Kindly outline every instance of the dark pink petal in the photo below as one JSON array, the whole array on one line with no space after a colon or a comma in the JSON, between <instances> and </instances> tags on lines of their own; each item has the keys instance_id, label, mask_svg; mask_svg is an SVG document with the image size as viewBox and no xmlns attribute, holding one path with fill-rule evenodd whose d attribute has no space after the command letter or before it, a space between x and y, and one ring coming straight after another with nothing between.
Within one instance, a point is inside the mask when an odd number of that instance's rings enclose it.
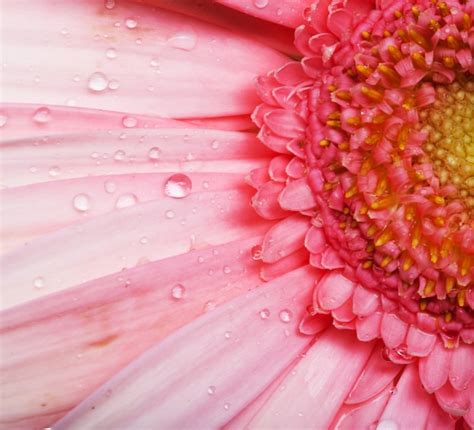
<instances>
[{"instance_id":1,"label":"dark pink petal","mask_svg":"<svg viewBox=\"0 0 474 430\"><path fill-rule=\"evenodd\" d=\"M0 392L1 423L9 428L41 428L49 426L132 360L163 337L202 314L258 284L258 265L251 259L250 248L260 237L190 252L183 255L144 265L101 278L71 289L16 307L1 314L2 347L0 351L1 358L2 388Z\"/></svg>"},{"instance_id":2,"label":"dark pink petal","mask_svg":"<svg viewBox=\"0 0 474 430\"><path fill-rule=\"evenodd\" d=\"M297 325L312 287L312 269L304 268L288 274L199 318L146 352L103 386L54 426L58 429L79 429L99 427L118 428L125 426L129 428L218 428L228 422L259 395L308 345L310 337L296 335ZM286 309L293 317L286 323L279 318L279 313ZM258 313L267 308L271 313L271 318L261 318Z\"/></svg>"}]
</instances>

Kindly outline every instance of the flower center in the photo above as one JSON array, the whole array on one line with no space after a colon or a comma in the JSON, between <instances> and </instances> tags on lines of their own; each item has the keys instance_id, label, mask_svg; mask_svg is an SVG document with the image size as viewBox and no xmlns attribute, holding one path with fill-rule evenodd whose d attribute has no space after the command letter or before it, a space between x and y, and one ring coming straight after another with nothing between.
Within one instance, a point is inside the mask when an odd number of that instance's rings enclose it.
<instances>
[{"instance_id":1,"label":"flower center","mask_svg":"<svg viewBox=\"0 0 474 430\"><path fill-rule=\"evenodd\" d=\"M470 217L474 217L474 86L474 81L455 82L447 86L436 86L436 99L433 106L421 113L422 122L426 124L425 129L429 134L423 148L432 160L434 170L442 185L452 185L456 187L456 194L465 204L469 211Z\"/></svg>"}]
</instances>

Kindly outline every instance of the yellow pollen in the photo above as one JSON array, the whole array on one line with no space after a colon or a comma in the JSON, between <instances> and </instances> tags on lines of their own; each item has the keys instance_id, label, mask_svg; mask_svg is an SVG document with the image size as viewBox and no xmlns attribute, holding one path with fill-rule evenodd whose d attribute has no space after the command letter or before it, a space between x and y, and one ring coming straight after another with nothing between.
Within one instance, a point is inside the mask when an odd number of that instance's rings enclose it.
<instances>
[{"instance_id":1,"label":"yellow pollen","mask_svg":"<svg viewBox=\"0 0 474 430\"><path fill-rule=\"evenodd\" d=\"M442 60L444 65L449 68L454 68L455 64L455 58L451 56L444 56Z\"/></svg>"},{"instance_id":2,"label":"yellow pollen","mask_svg":"<svg viewBox=\"0 0 474 430\"><path fill-rule=\"evenodd\" d=\"M373 266L373 262L370 260L365 261L362 265L362 266L364 269L368 269L372 267Z\"/></svg>"},{"instance_id":3,"label":"yellow pollen","mask_svg":"<svg viewBox=\"0 0 474 430\"><path fill-rule=\"evenodd\" d=\"M403 57L403 55L399 49L399 48L393 45L389 45L387 48L388 52L394 61L396 62L400 61Z\"/></svg>"},{"instance_id":4,"label":"yellow pollen","mask_svg":"<svg viewBox=\"0 0 474 430\"><path fill-rule=\"evenodd\" d=\"M329 146L330 142L326 139L322 139L319 143L319 144L321 147L325 147Z\"/></svg>"},{"instance_id":5,"label":"yellow pollen","mask_svg":"<svg viewBox=\"0 0 474 430\"><path fill-rule=\"evenodd\" d=\"M454 278L450 277L447 277L445 283L445 289L448 294L453 290L455 283L455 282Z\"/></svg>"},{"instance_id":6,"label":"yellow pollen","mask_svg":"<svg viewBox=\"0 0 474 430\"><path fill-rule=\"evenodd\" d=\"M337 88L334 84L330 84L329 86L328 84L328 91L330 92L334 92Z\"/></svg>"},{"instance_id":7,"label":"yellow pollen","mask_svg":"<svg viewBox=\"0 0 474 430\"><path fill-rule=\"evenodd\" d=\"M434 293L435 287L435 282L432 280L427 280L426 284L424 288L423 293L426 296L428 296Z\"/></svg>"},{"instance_id":8,"label":"yellow pollen","mask_svg":"<svg viewBox=\"0 0 474 430\"><path fill-rule=\"evenodd\" d=\"M419 307L421 311L422 311L426 310L427 306L427 301L423 299L421 299L419 303Z\"/></svg>"},{"instance_id":9,"label":"yellow pollen","mask_svg":"<svg viewBox=\"0 0 474 430\"><path fill-rule=\"evenodd\" d=\"M411 56L414 66L420 69L427 69L427 65L425 59L425 57L420 52L416 52L411 55Z\"/></svg>"},{"instance_id":10,"label":"yellow pollen","mask_svg":"<svg viewBox=\"0 0 474 430\"><path fill-rule=\"evenodd\" d=\"M356 195L358 191L358 190L357 186L354 185L346 191L344 195L346 199L347 198L350 198Z\"/></svg>"},{"instance_id":11,"label":"yellow pollen","mask_svg":"<svg viewBox=\"0 0 474 430\"><path fill-rule=\"evenodd\" d=\"M439 251L437 247L436 246L432 246L431 248L430 246L430 258L431 262L435 264L438 262L439 258Z\"/></svg>"},{"instance_id":12,"label":"yellow pollen","mask_svg":"<svg viewBox=\"0 0 474 430\"><path fill-rule=\"evenodd\" d=\"M362 76L367 77L368 77L372 74L373 70L369 67L365 65L361 64L357 64L356 67L357 72L359 72Z\"/></svg>"},{"instance_id":13,"label":"yellow pollen","mask_svg":"<svg viewBox=\"0 0 474 430\"><path fill-rule=\"evenodd\" d=\"M384 257L381 262L380 265L383 269L385 267L392 262L392 258L389 256L384 256Z\"/></svg>"},{"instance_id":14,"label":"yellow pollen","mask_svg":"<svg viewBox=\"0 0 474 430\"><path fill-rule=\"evenodd\" d=\"M413 6L411 9L412 12L415 17L418 17L420 14L420 10L418 6Z\"/></svg>"},{"instance_id":15,"label":"yellow pollen","mask_svg":"<svg viewBox=\"0 0 474 430\"><path fill-rule=\"evenodd\" d=\"M359 117L350 117L347 119L347 123L350 125L355 126L359 126L361 123L361 121Z\"/></svg>"},{"instance_id":16,"label":"yellow pollen","mask_svg":"<svg viewBox=\"0 0 474 430\"><path fill-rule=\"evenodd\" d=\"M403 16L401 11L400 10L396 10L394 13L394 17L397 19L401 18Z\"/></svg>"},{"instance_id":17,"label":"yellow pollen","mask_svg":"<svg viewBox=\"0 0 474 430\"><path fill-rule=\"evenodd\" d=\"M351 101L352 97L350 92L346 90L340 90L336 92L336 97L337 97L342 100L347 101Z\"/></svg>"},{"instance_id":18,"label":"yellow pollen","mask_svg":"<svg viewBox=\"0 0 474 430\"><path fill-rule=\"evenodd\" d=\"M378 247L383 245L387 243L392 239L392 235L390 231L386 230L376 239L375 244L375 246Z\"/></svg>"},{"instance_id":19,"label":"yellow pollen","mask_svg":"<svg viewBox=\"0 0 474 430\"><path fill-rule=\"evenodd\" d=\"M379 72L383 74L384 76L390 80L392 84L397 85L399 84L401 79L399 74L397 73L395 69L384 64L380 64L378 67Z\"/></svg>"},{"instance_id":20,"label":"yellow pollen","mask_svg":"<svg viewBox=\"0 0 474 430\"><path fill-rule=\"evenodd\" d=\"M377 232L377 227L375 225L371 225L368 230L367 233L368 236L371 237Z\"/></svg>"},{"instance_id":21,"label":"yellow pollen","mask_svg":"<svg viewBox=\"0 0 474 430\"><path fill-rule=\"evenodd\" d=\"M411 27L408 31L408 37L414 42L420 46L424 49L428 51L431 49L431 43L421 34Z\"/></svg>"},{"instance_id":22,"label":"yellow pollen","mask_svg":"<svg viewBox=\"0 0 474 430\"><path fill-rule=\"evenodd\" d=\"M383 98L383 93L382 93L374 88L369 87L364 85L365 86L361 86L361 93L367 97L375 101L381 101Z\"/></svg>"},{"instance_id":23,"label":"yellow pollen","mask_svg":"<svg viewBox=\"0 0 474 430\"><path fill-rule=\"evenodd\" d=\"M446 40L448 47L455 50L459 49L460 45L459 41L452 35L448 35L448 36Z\"/></svg>"},{"instance_id":24,"label":"yellow pollen","mask_svg":"<svg viewBox=\"0 0 474 430\"><path fill-rule=\"evenodd\" d=\"M371 35L368 31L364 31L361 33L361 37L366 40L370 39Z\"/></svg>"},{"instance_id":25,"label":"yellow pollen","mask_svg":"<svg viewBox=\"0 0 474 430\"><path fill-rule=\"evenodd\" d=\"M433 219L434 224L438 227L443 227L445 225L445 221L444 218L438 216Z\"/></svg>"},{"instance_id":26,"label":"yellow pollen","mask_svg":"<svg viewBox=\"0 0 474 430\"><path fill-rule=\"evenodd\" d=\"M404 259L402 264L402 268L404 271L408 271L413 265L414 262L413 261L409 255L406 255Z\"/></svg>"},{"instance_id":27,"label":"yellow pollen","mask_svg":"<svg viewBox=\"0 0 474 430\"><path fill-rule=\"evenodd\" d=\"M452 321L453 316L451 312L446 312L446 314L444 316L444 321L448 323Z\"/></svg>"},{"instance_id":28,"label":"yellow pollen","mask_svg":"<svg viewBox=\"0 0 474 430\"><path fill-rule=\"evenodd\" d=\"M465 290L461 290L457 295L457 302L460 307L464 307L466 304L466 294Z\"/></svg>"}]
</instances>

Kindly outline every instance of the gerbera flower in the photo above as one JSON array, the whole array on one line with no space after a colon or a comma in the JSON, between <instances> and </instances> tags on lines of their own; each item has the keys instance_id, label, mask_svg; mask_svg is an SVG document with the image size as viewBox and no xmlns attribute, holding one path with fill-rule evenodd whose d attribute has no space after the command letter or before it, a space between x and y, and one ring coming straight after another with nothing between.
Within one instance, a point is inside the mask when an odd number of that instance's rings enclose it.
<instances>
[{"instance_id":1,"label":"gerbera flower","mask_svg":"<svg viewBox=\"0 0 474 430\"><path fill-rule=\"evenodd\" d=\"M474 427L473 347L474 209L474 79L474 7L472 1L330 1L222 0L217 3L156 1L154 7L110 0L71 2L44 1L3 4L2 87L4 103L2 110L2 281L3 285L1 422L4 428L229 428L365 428L396 429ZM293 27L296 51L291 45Z\"/></svg>"}]
</instances>

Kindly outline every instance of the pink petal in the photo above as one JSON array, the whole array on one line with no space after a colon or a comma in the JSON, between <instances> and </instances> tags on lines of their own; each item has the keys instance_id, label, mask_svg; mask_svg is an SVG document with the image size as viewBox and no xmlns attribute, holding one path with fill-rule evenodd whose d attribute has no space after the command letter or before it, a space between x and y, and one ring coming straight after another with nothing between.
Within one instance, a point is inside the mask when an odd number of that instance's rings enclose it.
<instances>
[{"instance_id":1,"label":"pink petal","mask_svg":"<svg viewBox=\"0 0 474 430\"><path fill-rule=\"evenodd\" d=\"M449 381L454 388L458 390L464 390L468 387L472 380L474 372L474 352L471 346L461 343L457 348L452 351L449 373Z\"/></svg>"},{"instance_id":2,"label":"pink petal","mask_svg":"<svg viewBox=\"0 0 474 430\"><path fill-rule=\"evenodd\" d=\"M400 345L404 340L408 330L408 324L403 321L397 316L391 313L384 313L381 323L381 332L382 338L385 344L389 348L394 348Z\"/></svg>"},{"instance_id":3,"label":"pink petal","mask_svg":"<svg viewBox=\"0 0 474 430\"><path fill-rule=\"evenodd\" d=\"M283 190L279 196L279 201L282 208L288 210L297 211L301 211L313 208L316 204L313 194L305 178L290 182Z\"/></svg>"},{"instance_id":4,"label":"pink petal","mask_svg":"<svg viewBox=\"0 0 474 430\"><path fill-rule=\"evenodd\" d=\"M132 2L119 2L111 9L93 0L86 0L59 5L53 0L21 1L2 5L3 41L2 61L9 65L2 72L2 99L7 102L64 104L118 111L187 118L234 115L250 113L258 102L252 83L253 78L286 63L287 57L248 38L242 37L220 27L174 12L142 6ZM52 8L56 17L53 25L43 25L49 21ZM117 50L112 59L108 53L111 48Z\"/></svg>"},{"instance_id":5,"label":"pink petal","mask_svg":"<svg viewBox=\"0 0 474 430\"><path fill-rule=\"evenodd\" d=\"M50 425L137 356L168 334L201 314L257 285L259 265L250 258L250 247L261 238L256 237L249 240L233 242L224 246L193 251L184 255L137 267L16 307L3 313L1 317L2 342L1 355L2 388L0 395L3 423L9 422L9 428L42 428ZM177 285L182 285L185 289L172 293Z\"/></svg>"},{"instance_id":6,"label":"pink petal","mask_svg":"<svg viewBox=\"0 0 474 430\"><path fill-rule=\"evenodd\" d=\"M345 401L346 404L352 404L365 402L378 394L388 387L403 367L392 363L383 357L383 344L379 343L372 353L372 354L363 371L346 400Z\"/></svg>"},{"instance_id":7,"label":"pink petal","mask_svg":"<svg viewBox=\"0 0 474 430\"><path fill-rule=\"evenodd\" d=\"M262 409L248 425L248 429L261 428L273 429L277 428L286 429L307 428L309 422L313 428L327 428L333 419L363 368L373 348L373 343L359 343L351 331L340 331L334 328L327 329L295 367L282 384L283 389L279 390L270 398Z\"/></svg>"},{"instance_id":8,"label":"pink petal","mask_svg":"<svg viewBox=\"0 0 474 430\"><path fill-rule=\"evenodd\" d=\"M271 220L281 219L288 215L288 212L283 209L278 202L278 197L284 188L284 184L276 182L270 181L260 187L252 200L252 206L257 213L257 214L266 219Z\"/></svg>"},{"instance_id":9,"label":"pink petal","mask_svg":"<svg viewBox=\"0 0 474 430\"><path fill-rule=\"evenodd\" d=\"M274 109L264 114L264 122L273 132L279 136L289 138L302 138L304 134L306 125L305 121L303 118L293 111L281 109Z\"/></svg>"},{"instance_id":10,"label":"pink petal","mask_svg":"<svg viewBox=\"0 0 474 430\"><path fill-rule=\"evenodd\" d=\"M450 352L443 345L441 341L437 341L431 353L426 357L420 359L419 364L420 378L425 388L429 393L433 393L443 386L447 382L450 366Z\"/></svg>"},{"instance_id":11,"label":"pink petal","mask_svg":"<svg viewBox=\"0 0 474 430\"><path fill-rule=\"evenodd\" d=\"M261 280L267 281L271 280L288 272L289 271L294 270L300 267L308 264L309 256L305 249L301 249L281 259L274 263L264 264L260 272Z\"/></svg>"},{"instance_id":12,"label":"pink petal","mask_svg":"<svg viewBox=\"0 0 474 430\"><path fill-rule=\"evenodd\" d=\"M214 428L221 427L258 396L296 357L308 345L310 337L296 336L297 324L312 288L312 269L305 268L290 273L196 320L149 350L98 390L63 419L54 426L58 429L69 428L83 429L96 427L117 428L125 426L129 428ZM279 319L279 312L286 307L293 313L293 318L286 324ZM258 313L264 308L271 310L271 318L261 319Z\"/></svg>"},{"instance_id":13,"label":"pink petal","mask_svg":"<svg viewBox=\"0 0 474 430\"><path fill-rule=\"evenodd\" d=\"M420 357L424 357L428 355L432 350L435 344L436 340L436 335L430 334L423 331L414 325L411 325L408 331L406 342L407 344L407 351L409 355Z\"/></svg>"},{"instance_id":14,"label":"pink petal","mask_svg":"<svg viewBox=\"0 0 474 430\"><path fill-rule=\"evenodd\" d=\"M310 221L309 218L298 214L296 214L282 220L276 224L266 233L262 247L262 260L267 263L273 263L303 247L304 237L310 225Z\"/></svg>"},{"instance_id":15,"label":"pink petal","mask_svg":"<svg viewBox=\"0 0 474 430\"><path fill-rule=\"evenodd\" d=\"M456 417L464 416L473 406L474 398L474 389L467 389L459 391L454 388L448 383L444 385L441 389L437 390L435 394L439 405L448 413Z\"/></svg>"},{"instance_id":16,"label":"pink petal","mask_svg":"<svg viewBox=\"0 0 474 430\"><path fill-rule=\"evenodd\" d=\"M383 314L382 312L375 312L369 316L357 319L356 324L357 336L359 340L364 341L369 341L378 338L380 335L380 327Z\"/></svg>"},{"instance_id":17,"label":"pink petal","mask_svg":"<svg viewBox=\"0 0 474 430\"><path fill-rule=\"evenodd\" d=\"M295 28L301 24L303 24L304 12L305 9L311 6L313 0L216 0L220 3L236 9L248 14L268 21L277 23L291 28Z\"/></svg>"},{"instance_id":18,"label":"pink petal","mask_svg":"<svg viewBox=\"0 0 474 430\"><path fill-rule=\"evenodd\" d=\"M353 312L357 315L362 317L370 315L377 310L380 304L379 294L375 291L369 290L359 285L354 289L353 302Z\"/></svg>"},{"instance_id":19,"label":"pink petal","mask_svg":"<svg viewBox=\"0 0 474 430\"><path fill-rule=\"evenodd\" d=\"M241 190L229 191L192 194L183 199L166 198L138 204L103 215L77 225L70 226L34 240L26 246L4 256L1 261L3 269L2 279L7 288L2 292L3 306L9 306L50 293L139 264L144 261L165 258L209 245L216 245L263 233L269 226L256 215L248 204L250 192ZM35 281L42 278L43 288L35 288Z\"/></svg>"},{"instance_id":20,"label":"pink petal","mask_svg":"<svg viewBox=\"0 0 474 430\"><path fill-rule=\"evenodd\" d=\"M317 285L317 294L319 305L325 310L332 310L338 308L348 300L351 296L355 287L354 283L338 272L330 272L321 279Z\"/></svg>"}]
</instances>

